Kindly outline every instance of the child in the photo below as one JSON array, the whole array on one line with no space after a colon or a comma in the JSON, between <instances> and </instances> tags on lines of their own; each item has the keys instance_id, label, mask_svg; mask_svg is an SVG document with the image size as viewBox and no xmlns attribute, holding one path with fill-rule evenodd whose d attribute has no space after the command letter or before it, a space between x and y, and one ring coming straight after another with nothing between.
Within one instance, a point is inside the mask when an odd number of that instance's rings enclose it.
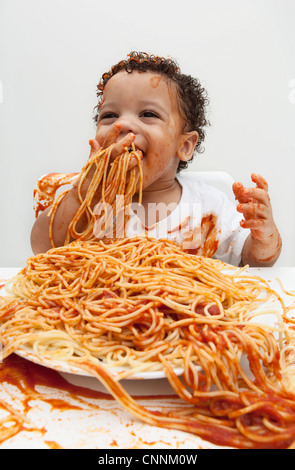
<instances>
[{"instance_id":1,"label":"child","mask_svg":"<svg viewBox=\"0 0 295 470\"><path fill-rule=\"evenodd\" d=\"M112 154L113 159L133 144L142 154L143 181L142 208L146 210L139 216L134 210L126 236L136 235L139 225L134 230L134 220L141 219L141 225L148 234L159 238L170 238L183 244L191 252L205 256L212 256L233 265L272 266L279 256L281 249L281 239L273 218L267 184L261 176L252 174L252 179L257 187L245 188L240 182L233 185L234 194L239 203L237 208L219 191L198 181L195 177L178 173L188 165L195 152L200 152L205 135L204 128L209 124L204 113L208 102L206 93L198 81L190 76L182 74L174 61L142 53L132 52L126 59L112 67L111 71L103 75L98 87L98 102L95 119L97 126L95 139L90 140L91 156L114 143ZM53 226L53 237L56 247L64 244L68 225L81 204L74 186L62 201L56 213ZM49 237L49 220L47 208L37 219L32 230L31 241L33 253L44 252L51 248ZM83 184L82 193L89 184L92 175L90 173ZM130 168L138 163L135 159L130 161ZM87 222L81 220L80 232ZM138 195L133 197L136 204ZM195 212L192 203L198 208Z\"/></svg>"}]
</instances>

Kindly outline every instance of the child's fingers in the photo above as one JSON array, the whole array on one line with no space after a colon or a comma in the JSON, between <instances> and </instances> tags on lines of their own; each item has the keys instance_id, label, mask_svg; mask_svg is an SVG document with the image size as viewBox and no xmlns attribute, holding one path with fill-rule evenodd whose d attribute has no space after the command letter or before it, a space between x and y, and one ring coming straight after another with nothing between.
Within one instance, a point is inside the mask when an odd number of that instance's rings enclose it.
<instances>
[{"instance_id":1,"label":"child's fingers","mask_svg":"<svg viewBox=\"0 0 295 470\"><path fill-rule=\"evenodd\" d=\"M91 148L89 158L90 158L98 153L101 148L98 142L94 139L90 139L89 142L89 144Z\"/></svg>"},{"instance_id":2,"label":"child's fingers","mask_svg":"<svg viewBox=\"0 0 295 470\"><path fill-rule=\"evenodd\" d=\"M244 193L243 192L245 201L238 201L242 203L245 202L253 202L253 201L267 205L269 205L268 204L270 200L268 193L263 189L257 188L245 188Z\"/></svg>"},{"instance_id":3,"label":"child's fingers","mask_svg":"<svg viewBox=\"0 0 295 470\"><path fill-rule=\"evenodd\" d=\"M257 201L266 205L268 205L270 200L268 193L268 187L267 183L260 175L252 174L251 177L253 182L255 182L256 186L255 188L245 188L242 183L236 181L233 185L233 190L236 200L243 204L249 202Z\"/></svg>"},{"instance_id":4,"label":"child's fingers","mask_svg":"<svg viewBox=\"0 0 295 470\"><path fill-rule=\"evenodd\" d=\"M135 139L135 135L131 133L127 134L127 135L114 145L112 152L112 158L114 158L122 154L122 153L126 151L126 148L128 148L131 146Z\"/></svg>"},{"instance_id":5,"label":"child's fingers","mask_svg":"<svg viewBox=\"0 0 295 470\"><path fill-rule=\"evenodd\" d=\"M116 142L121 132L122 126L119 124L114 124L104 140L102 147L104 149L105 149L111 145Z\"/></svg>"},{"instance_id":6,"label":"child's fingers","mask_svg":"<svg viewBox=\"0 0 295 470\"><path fill-rule=\"evenodd\" d=\"M235 182L232 187L236 200L237 200L241 203L245 203L249 200L245 197L245 189L241 182Z\"/></svg>"},{"instance_id":7,"label":"child's fingers","mask_svg":"<svg viewBox=\"0 0 295 470\"><path fill-rule=\"evenodd\" d=\"M133 133L129 133L117 142L121 132L122 127L121 124L114 124L111 129L108 133L102 145L102 149L107 149L110 145L114 144L112 151L112 159L113 159L122 154L125 150L131 146L135 139L135 135Z\"/></svg>"},{"instance_id":8,"label":"child's fingers","mask_svg":"<svg viewBox=\"0 0 295 470\"><path fill-rule=\"evenodd\" d=\"M264 204L256 203L247 203L245 204L238 204L237 207L237 211L243 214L246 219L264 218L265 220L267 217L267 209L265 205Z\"/></svg>"},{"instance_id":9,"label":"child's fingers","mask_svg":"<svg viewBox=\"0 0 295 470\"><path fill-rule=\"evenodd\" d=\"M256 184L257 188L263 189L264 191L268 192L268 184L264 178L260 175L258 174L252 173L251 177L252 181Z\"/></svg>"},{"instance_id":10,"label":"child's fingers","mask_svg":"<svg viewBox=\"0 0 295 470\"><path fill-rule=\"evenodd\" d=\"M263 229L265 226L266 221L263 219L245 219L241 221L240 224L243 228L247 228L252 230L256 230Z\"/></svg>"},{"instance_id":11,"label":"child's fingers","mask_svg":"<svg viewBox=\"0 0 295 470\"><path fill-rule=\"evenodd\" d=\"M112 127L106 136L103 142L101 149L105 149L113 145L112 149L111 158L113 160L124 152L131 147L135 140L135 135L131 132L124 136L117 142L120 135L123 126L119 123L115 123ZM133 156L130 160L129 170L138 164L138 160ZM142 153L140 156L142 157Z\"/></svg>"}]
</instances>

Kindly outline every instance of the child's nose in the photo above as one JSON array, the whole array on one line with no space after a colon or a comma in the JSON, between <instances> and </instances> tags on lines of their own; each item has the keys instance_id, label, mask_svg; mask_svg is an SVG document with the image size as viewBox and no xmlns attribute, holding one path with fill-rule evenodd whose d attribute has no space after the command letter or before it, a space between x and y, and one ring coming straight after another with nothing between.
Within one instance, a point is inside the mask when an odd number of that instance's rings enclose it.
<instances>
[{"instance_id":1,"label":"child's nose","mask_svg":"<svg viewBox=\"0 0 295 470\"><path fill-rule=\"evenodd\" d=\"M138 133L138 129L139 127L137 122L135 118L134 117L126 116L127 117L123 117L118 121L117 122L121 127L120 137L124 137L126 135L130 133L136 134Z\"/></svg>"}]
</instances>

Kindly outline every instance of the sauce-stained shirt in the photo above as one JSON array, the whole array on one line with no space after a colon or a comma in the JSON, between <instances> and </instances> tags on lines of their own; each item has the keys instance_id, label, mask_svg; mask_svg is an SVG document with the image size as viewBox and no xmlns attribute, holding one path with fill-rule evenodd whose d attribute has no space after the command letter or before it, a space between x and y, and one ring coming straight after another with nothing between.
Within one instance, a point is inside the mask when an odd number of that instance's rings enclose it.
<instances>
[{"instance_id":1,"label":"sauce-stained shirt","mask_svg":"<svg viewBox=\"0 0 295 470\"><path fill-rule=\"evenodd\" d=\"M131 206L133 209L127 230L127 237L144 234L157 239L168 239L180 244L185 251L198 255L215 258L232 265L236 266L240 264L243 247L250 230L241 228L240 223L242 216L236 209L236 205L221 191L197 179L197 175L188 175L184 174L177 175L178 181L182 188L182 194L179 204L169 205L163 208L160 203L147 208L154 217L156 211L162 214L164 210L168 211L166 216L156 223L144 225L140 220L146 220L137 213L143 208Z\"/></svg>"}]
</instances>

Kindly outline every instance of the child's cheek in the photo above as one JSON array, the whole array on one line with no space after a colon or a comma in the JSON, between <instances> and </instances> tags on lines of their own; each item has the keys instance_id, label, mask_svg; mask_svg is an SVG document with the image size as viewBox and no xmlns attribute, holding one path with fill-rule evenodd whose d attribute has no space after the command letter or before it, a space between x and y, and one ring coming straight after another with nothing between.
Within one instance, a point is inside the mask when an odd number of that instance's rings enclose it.
<instances>
[{"instance_id":1,"label":"child's cheek","mask_svg":"<svg viewBox=\"0 0 295 470\"><path fill-rule=\"evenodd\" d=\"M102 148L102 146L104 142L105 137L104 134L103 136L101 132L97 132L95 139L99 144Z\"/></svg>"}]
</instances>

